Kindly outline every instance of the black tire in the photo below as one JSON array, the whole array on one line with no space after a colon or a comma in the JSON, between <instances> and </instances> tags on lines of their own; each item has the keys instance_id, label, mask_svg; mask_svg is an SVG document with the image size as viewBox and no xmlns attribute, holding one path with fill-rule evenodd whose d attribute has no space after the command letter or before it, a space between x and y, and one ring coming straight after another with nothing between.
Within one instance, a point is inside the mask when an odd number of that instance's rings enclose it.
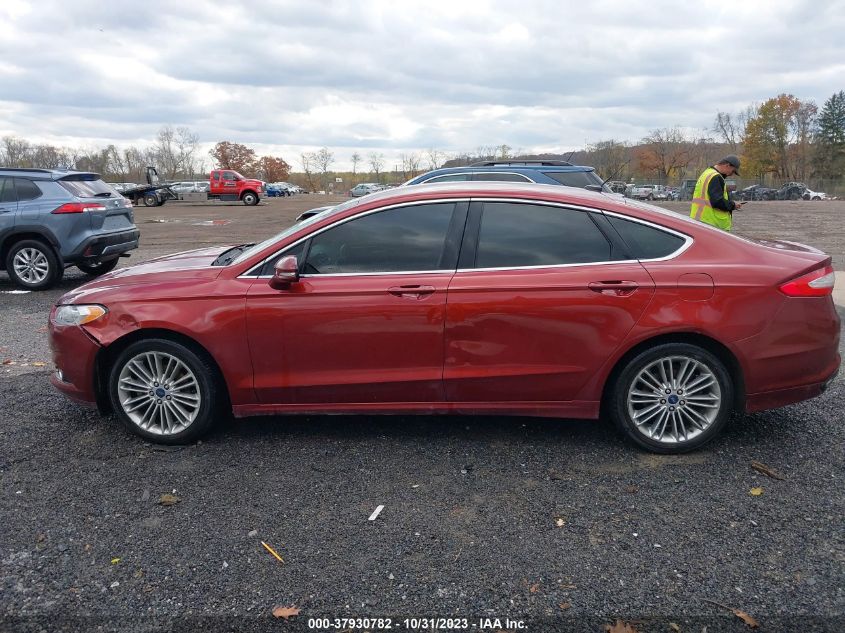
<instances>
[{"instance_id":1,"label":"black tire","mask_svg":"<svg viewBox=\"0 0 845 633\"><path fill-rule=\"evenodd\" d=\"M251 192L247 192L243 194L242 199L243 203L247 206L253 206L257 205L259 201L259 197L255 193Z\"/></svg>"},{"instance_id":2,"label":"black tire","mask_svg":"<svg viewBox=\"0 0 845 633\"><path fill-rule=\"evenodd\" d=\"M222 395L225 389L212 362L203 354L199 354L183 344L165 339L151 338L135 342L120 353L110 368L108 383L109 397L114 411L121 423L130 431L148 440L163 444L183 444L193 442L206 434L211 428L220 409L221 403L227 401ZM164 383L154 382L150 387L150 402L143 400L137 410L136 417L148 406L152 406L149 428L142 428L141 424L132 418L122 402L119 383L121 374L131 361L146 363L144 355L153 353L168 356L177 360L193 374L194 382L188 381L189 390L185 392ZM154 411L158 407L172 412L179 404L178 395L189 398L199 397L199 406L195 408L195 416L179 429L165 433L164 424ZM146 387L149 380L141 380L136 373L132 379ZM154 393L160 387L165 395ZM146 398L146 394L141 392L138 398ZM187 376L189 372L171 375ZM176 378L176 382L182 382L183 378ZM168 397L172 393L173 401Z\"/></svg>"},{"instance_id":3,"label":"black tire","mask_svg":"<svg viewBox=\"0 0 845 633\"><path fill-rule=\"evenodd\" d=\"M44 242L34 239L26 239L13 244L7 254L5 263L7 272L12 281L17 285L27 290L45 290L56 284L63 275L63 269L53 248ZM20 274L15 268L15 260L19 255L23 258L31 261L38 266L38 270L28 271L21 270Z\"/></svg>"},{"instance_id":4,"label":"black tire","mask_svg":"<svg viewBox=\"0 0 845 633\"><path fill-rule=\"evenodd\" d=\"M144 205L148 207L154 207L159 205L158 196L153 193L147 193L142 198Z\"/></svg>"},{"instance_id":5,"label":"black tire","mask_svg":"<svg viewBox=\"0 0 845 633\"><path fill-rule=\"evenodd\" d=\"M723 363L713 353L694 345L683 343L669 343L659 345L641 352L629 361L618 375L608 394L607 410L611 418L624 436L641 447L656 453L672 454L688 452L699 448L717 436L730 418L734 400L734 387L732 378ZM669 359L682 363L685 358L697 363L685 384L693 384L702 377L708 381L707 371L718 386L718 396L697 392L694 397L698 400L705 398L718 398L718 405L713 408L712 417L702 429L690 427L691 436L679 439L679 432L665 440L653 438L648 429L649 417L644 417L641 426L636 425L630 411L646 416L651 410L647 400L634 401L635 394L629 406L628 394L635 387L646 384L639 379L642 373L659 361ZM663 418L663 409L667 410L663 427L666 431L670 420L681 419L681 406L687 405L682 390L664 396L675 400L665 400L662 390L668 384L662 383L660 392L655 389L648 393L647 398L661 398L653 406L658 411L655 423L651 430L655 431ZM684 414L693 419L689 412L708 410L697 408L707 406L700 403L686 407ZM668 412L671 404L675 404L671 411L679 411L676 415ZM698 373L697 367L707 368ZM644 407L637 411L636 406Z\"/></svg>"},{"instance_id":6,"label":"black tire","mask_svg":"<svg viewBox=\"0 0 845 633\"><path fill-rule=\"evenodd\" d=\"M77 263L77 267L83 272L90 276L94 277L102 275L111 271L115 268L118 262L118 258L104 261L82 262Z\"/></svg>"}]
</instances>

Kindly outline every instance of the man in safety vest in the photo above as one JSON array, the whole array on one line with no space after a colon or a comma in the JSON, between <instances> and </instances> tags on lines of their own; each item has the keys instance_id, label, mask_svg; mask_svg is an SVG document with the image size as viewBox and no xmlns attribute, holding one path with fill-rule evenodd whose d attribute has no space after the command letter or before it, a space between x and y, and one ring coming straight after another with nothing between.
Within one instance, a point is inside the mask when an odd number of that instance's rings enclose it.
<instances>
[{"instance_id":1,"label":"man in safety vest","mask_svg":"<svg viewBox=\"0 0 845 633\"><path fill-rule=\"evenodd\" d=\"M690 217L712 225L723 230L730 231L732 226L732 211L741 208L742 204L731 200L727 188L725 177L737 174L741 163L736 155L728 155L712 167L707 168L700 176L696 184L692 199Z\"/></svg>"}]
</instances>

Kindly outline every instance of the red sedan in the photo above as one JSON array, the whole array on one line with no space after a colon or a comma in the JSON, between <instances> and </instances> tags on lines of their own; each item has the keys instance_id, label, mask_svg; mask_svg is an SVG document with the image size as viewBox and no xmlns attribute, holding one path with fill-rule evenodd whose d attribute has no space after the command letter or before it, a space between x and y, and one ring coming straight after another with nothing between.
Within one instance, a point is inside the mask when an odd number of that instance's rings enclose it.
<instances>
[{"instance_id":1,"label":"red sedan","mask_svg":"<svg viewBox=\"0 0 845 633\"><path fill-rule=\"evenodd\" d=\"M830 256L805 245L743 238L652 206L574 188L506 183L463 182L400 188L355 199L291 227L260 244L189 251L113 272L64 295L50 314L50 336L56 370L51 382L71 398L112 410L127 427L144 438L166 443L191 442L209 429L219 408L231 408L236 416L293 413L429 413L508 414L581 418L610 417L627 437L653 452L681 452L699 447L719 433L734 410L754 412L808 399L823 392L838 370L840 325L831 296L834 282Z\"/></svg>"}]
</instances>

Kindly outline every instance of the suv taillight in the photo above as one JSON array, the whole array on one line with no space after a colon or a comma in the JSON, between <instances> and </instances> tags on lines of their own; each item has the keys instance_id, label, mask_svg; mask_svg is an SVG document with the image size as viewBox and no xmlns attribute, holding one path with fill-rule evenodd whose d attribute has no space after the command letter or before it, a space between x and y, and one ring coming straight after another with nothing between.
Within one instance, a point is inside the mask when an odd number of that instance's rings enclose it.
<instances>
[{"instance_id":1,"label":"suv taillight","mask_svg":"<svg viewBox=\"0 0 845 633\"><path fill-rule=\"evenodd\" d=\"M811 272L786 282L779 286L780 291L788 296L795 297L813 297L828 296L832 294L835 282L835 274L831 265L826 267L817 269Z\"/></svg>"},{"instance_id":2,"label":"suv taillight","mask_svg":"<svg viewBox=\"0 0 845 633\"><path fill-rule=\"evenodd\" d=\"M56 214L81 213L85 211L105 211L106 207L96 203L66 203L55 209L50 213Z\"/></svg>"}]
</instances>

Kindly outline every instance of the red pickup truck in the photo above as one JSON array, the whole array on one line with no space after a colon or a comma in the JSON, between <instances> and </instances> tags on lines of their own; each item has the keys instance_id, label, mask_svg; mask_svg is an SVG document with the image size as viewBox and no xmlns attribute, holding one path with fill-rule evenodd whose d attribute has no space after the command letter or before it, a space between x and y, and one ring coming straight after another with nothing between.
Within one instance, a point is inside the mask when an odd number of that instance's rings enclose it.
<instances>
[{"instance_id":1,"label":"red pickup truck","mask_svg":"<svg viewBox=\"0 0 845 633\"><path fill-rule=\"evenodd\" d=\"M218 199L227 201L240 200L247 206L257 205L261 197L265 194L262 181L253 179L247 179L234 170L221 169L211 171L210 178L210 186L208 194L208 199Z\"/></svg>"}]
</instances>

